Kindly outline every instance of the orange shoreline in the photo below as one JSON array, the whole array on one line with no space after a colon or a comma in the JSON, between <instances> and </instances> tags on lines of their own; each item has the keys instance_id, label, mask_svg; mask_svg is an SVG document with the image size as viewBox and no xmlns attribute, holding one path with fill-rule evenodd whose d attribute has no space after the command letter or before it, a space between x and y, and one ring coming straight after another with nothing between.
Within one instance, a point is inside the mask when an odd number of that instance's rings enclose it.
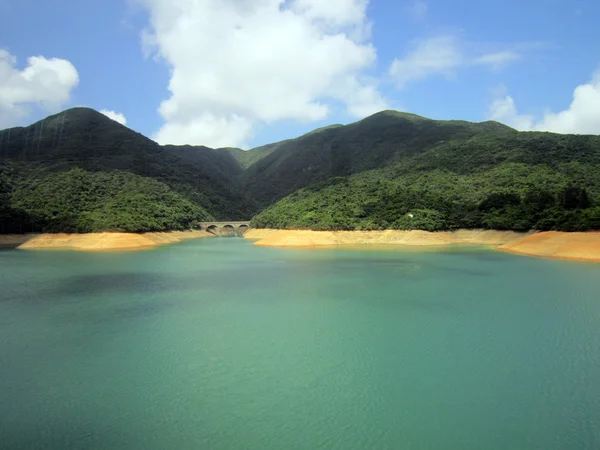
<instances>
[{"instance_id":1,"label":"orange shoreline","mask_svg":"<svg viewBox=\"0 0 600 450\"><path fill-rule=\"evenodd\" d=\"M498 248L498 250L521 255L576 261L595 262L600 262L600 232L573 232L571 233L550 231L533 234L519 241L508 243Z\"/></svg>"},{"instance_id":2,"label":"orange shoreline","mask_svg":"<svg viewBox=\"0 0 600 450\"><path fill-rule=\"evenodd\" d=\"M519 255L576 261L600 262L600 232L537 232L523 233L489 230L461 230L440 232L387 230L383 231L325 231L260 229L247 231L246 238L257 240L254 245L267 247L320 248L335 246L365 246L374 245L424 247L455 245L486 245L498 250Z\"/></svg>"},{"instance_id":3,"label":"orange shoreline","mask_svg":"<svg viewBox=\"0 0 600 450\"><path fill-rule=\"evenodd\" d=\"M251 229L245 233L244 238L255 241L253 245L266 247L303 248L353 247L358 248L379 247L394 248L412 248L437 247L453 245L474 245L487 246L497 250L518 255L575 261L592 262L600 262L600 231L575 233L557 232L521 233L506 231L484 230L461 230L440 232L388 230L378 231L330 231ZM66 249L86 251L115 251L147 249L161 245L180 242L187 239L214 237L203 230L151 233L118 233L54 234L0 235L0 247L9 247L27 250L48 249Z\"/></svg>"},{"instance_id":4,"label":"orange shoreline","mask_svg":"<svg viewBox=\"0 0 600 450\"><path fill-rule=\"evenodd\" d=\"M92 251L117 251L146 249L162 245L180 242L184 240L209 237L214 236L204 231L193 230L191 231L181 231L146 233L128 233L112 232L77 234L58 233L54 234L1 235L0 236L0 247L10 247L25 250L40 250L44 249Z\"/></svg>"},{"instance_id":5,"label":"orange shoreline","mask_svg":"<svg viewBox=\"0 0 600 450\"><path fill-rule=\"evenodd\" d=\"M499 246L522 239L532 233L521 233L510 231L482 230L464 230L433 232L418 230L405 231L401 230L365 231L327 231L293 230L251 229L245 234L245 238L258 240L253 245L272 247L314 247L377 245L425 247L455 245L476 245Z\"/></svg>"}]
</instances>

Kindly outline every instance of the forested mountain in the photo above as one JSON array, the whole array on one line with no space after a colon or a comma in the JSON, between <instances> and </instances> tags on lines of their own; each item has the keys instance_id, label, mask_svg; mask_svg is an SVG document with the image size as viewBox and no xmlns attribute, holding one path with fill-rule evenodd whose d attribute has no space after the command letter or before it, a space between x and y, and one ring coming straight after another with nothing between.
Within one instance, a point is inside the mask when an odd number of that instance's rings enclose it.
<instances>
[{"instance_id":1,"label":"forested mountain","mask_svg":"<svg viewBox=\"0 0 600 450\"><path fill-rule=\"evenodd\" d=\"M464 141L474 136L492 133L507 135L517 134L515 130L495 122L488 122L479 124L459 121L435 121L412 114L384 111L347 126L333 126L320 129L296 139L285 141L279 145L277 150L254 164L244 173L243 178L246 192L263 207L301 188L333 177L346 176L368 170L387 166L407 157L417 155L445 142Z\"/></svg>"},{"instance_id":2,"label":"forested mountain","mask_svg":"<svg viewBox=\"0 0 600 450\"><path fill-rule=\"evenodd\" d=\"M345 127L339 127L290 141L279 150L253 165L243 176L248 180L248 191L261 205L270 204L282 195L292 194L254 218L254 226L281 228L341 229L417 229L437 230L463 227L525 230L534 229L585 230L600 227L600 137L517 131L495 122L473 123L457 121L436 121L413 115L386 111Z\"/></svg>"},{"instance_id":3,"label":"forested mountain","mask_svg":"<svg viewBox=\"0 0 600 450\"><path fill-rule=\"evenodd\" d=\"M336 177L297 191L254 217L252 222L255 227L327 230L419 229L434 231L462 228L478 228L525 231L533 229L542 230L582 231L600 228L600 165L585 165L578 162L564 163L555 168L549 166L507 162L486 170L459 173L441 169L425 170L410 170L397 166L387 169L377 169L347 177Z\"/></svg>"},{"instance_id":4,"label":"forested mountain","mask_svg":"<svg viewBox=\"0 0 600 450\"><path fill-rule=\"evenodd\" d=\"M163 146L89 108L74 108L47 118L28 127L0 131L0 163L2 167L0 192L4 191L0 212L0 232L20 230L29 231L41 229L87 231L111 228L132 230L131 221L124 221L122 226L106 226L102 224L120 223L104 205L105 199L99 191L90 192L86 202L74 201L68 218L48 208L59 198L47 196L59 193L52 186L68 184L67 178L56 176L78 168L72 175L98 181L105 175L103 181L107 191L119 192L129 198L142 215L156 216L155 209L160 206L178 205L176 216L193 204L196 218L241 219L249 217L257 206L242 193L239 182L243 168L230 154L203 147L176 146ZM78 217L96 207L103 209L108 215L104 222L84 220ZM38 204L13 202L6 199L24 198L24 192L30 193L32 199L37 199ZM169 202L166 197L139 199L151 192L156 193L164 189L168 191ZM159 220L155 226L140 225L139 230L169 228ZM192 218L177 223L177 228L188 228ZM125 201L121 206L123 212L129 208ZM24 214L29 217L25 223L19 218Z\"/></svg>"},{"instance_id":5,"label":"forested mountain","mask_svg":"<svg viewBox=\"0 0 600 450\"><path fill-rule=\"evenodd\" d=\"M406 113L384 111L356 123L322 128L300 137L245 151L233 148L213 149L200 146L162 146L88 108L73 108L27 127L0 131L0 232L37 230L68 231L124 230L133 231L188 228L203 219L247 219L260 212L253 220L256 226L292 228L345 229L417 228L434 230L464 227L511 229L587 229L600 227L600 137L517 131L496 122L437 121Z\"/></svg>"}]
</instances>

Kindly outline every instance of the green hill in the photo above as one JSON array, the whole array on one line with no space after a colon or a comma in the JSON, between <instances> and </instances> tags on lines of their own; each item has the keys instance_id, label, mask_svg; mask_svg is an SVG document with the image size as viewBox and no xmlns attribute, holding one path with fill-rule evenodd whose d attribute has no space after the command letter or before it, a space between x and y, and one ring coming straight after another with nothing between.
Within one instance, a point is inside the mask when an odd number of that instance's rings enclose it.
<instances>
[{"instance_id":1,"label":"green hill","mask_svg":"<svg viewBox=\"0 0 600 450\"><path fill-rule=\"evenodd\" d=\"M447 142L463 141L482 134L491 133L507 137L518 133L514 130L498 123L488 122L479 124L459 121L435 121L412 114L384 111L353 124L322 129L317 133L310 133L299 138L282 142L278 146L277 150L255 163L243 175L244 191L262 207L267 206L293 192L316 182L324 181L332 177L347 176L364 171L388 166L408 157L412 157Z\"/></svg>"},{"instance_id":2,"label":"green hill","mask_svg":"<svg viewBox=\"0 0 600 450\"><path fill-rule=\"evenodd\" d=\"M42 202L41 191L51 196L45 200L47 207L59 199L53 185L67 182L56 175L76 169L84 171L91 182L104 178L108 191L125 192L129 195L139 194L138 200L149 192L167 189L169 194L159 201L167 205L170 201L175 209L171 211L173 218L193 205L194 211L189 218L210 217L221 219L245 219L257 208L253 202L241 193L239 181L243 169L232 156L206 147L174 146L162 146L89 108L74 108L49 117L28 127L0 131L0 164L4 166L2 181L5 190L3 210L6 217L10 202L13 209L10 227L4 222L4 228L15 228L20 213L28 216L28 220L17 228L31 230L48 229L59 230L64 224L49 211L44 212L25 201L12 203L12 199L23 198L26 191ZM95 221L94 229L131 229L131 220L117 221L110 213L104 222ZM148 228L141 219L145 214L154 217L162 224L160 216L154 209L154 199L146 203L139 201L137 205L140 219L139 228ZM165 221L163 228L180 227L189 221L177 221L178 225ZM103 205L87 204L86 212ZM6 174L12 172L10 185ZM104 202L100 195L95 201ZM73 227L64 225L68 230Z\"/></svg>"},{"instance_id":3,"label":"green hill","mask_svg":"<svg viewBox=\"0 0 600 450\"><path fill-rule=\"evenodd\" d=\"M352 124L323 127L303 136L245 151L233 148L213 149L201 146L162 146L90 109L76 107L27 127L0 131L0 232L40 230L68 231L188 229L201 219L246 219L255 214L253 225L262 227L328 229L423 229L436 230L457 228L538 229L582 230L600 227L600 137L518 131L496 122L438 121L407 113L384 111Z\"/></svg>"},{"instance_id":4,"label":"green hill","mask_svg":"<svg viewBox=\"0 0 600 450\"><path fill-rule=\"evenodd\" d=\"M166 185L151 178L143 177L124 171L92 172L77 168L49 174L41 180L16 179L10 205L0 206L0 232L13 232L17 233L42 230L48 232L76 232L117 231L132 232L174 230L183 230L193 228L199 222L213 219L201 206L189 201Z\"/></svg>"},{"instance_id":5,"label":"green hill","mask_svg":"<svg viewBox=\"0 0 600 450\"><path fill-rule=\"evenodd\" d=\"M254 226L281 228L338 229L419 229L438 230L464 227L524 230L534 229L583 230L600 227L600 137L517 131L495 122L473 123L457 121L435 121L412 115L383 112L355 124L333 130L320 151L318 142L309 136L266 158L263 163L278 164L273 176L279 183L269 182L269 166L262 171L262 178L254 181L255 185L264 186L269 195L276 197L291 192L289 196L257 215L253 220ZM321 161L318 166L305 157L307 153L320 154ZM258 196L257 200L269 204L269 196ZM344 148L344 152L335 153L334 148ZM262 162L249 169L258 170Z\"/></svg>"},{"instance_id":6,"label":"green hill","mask_svg":"<svg viewBox=\"0 0 600 450\"><path fill-rule=\"evenodd\" d=\"M347 177L338 177L297 191L259 214L252 219L253 226L269 228L295 228L325 230L422 229L432 231L462 228L480 228L524 231L533 229L548 230L581 231L600 228L600 165L586 165L576 162L560 164L556 169L543 165L528 165L521 163L504 163L492 168L468 174L439 169L412 171L396 167L388 169L378 169Z\"/></svg>"}]
</instances>

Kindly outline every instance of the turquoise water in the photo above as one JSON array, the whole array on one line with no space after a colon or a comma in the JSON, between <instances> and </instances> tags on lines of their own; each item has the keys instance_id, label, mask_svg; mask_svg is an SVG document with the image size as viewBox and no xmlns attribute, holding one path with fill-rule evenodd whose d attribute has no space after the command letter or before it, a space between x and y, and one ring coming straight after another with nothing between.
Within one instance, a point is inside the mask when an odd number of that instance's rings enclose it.
<instances>
[{"instance_id":1,"label":"turquoise water","mask_svg":"<svg viewBox=\"0 0 600 450\"><path fill-rule=\"evenodd\" d=\"M0 447L4 449L434 449L569 449L600 449L600 264L573 263L522 257L477 249L454 249L424 252L336 250L300 250L256 248L240 238L196 240L141 252L109 253L1 251L0 261Z\"/></svg>"}]
</instances>

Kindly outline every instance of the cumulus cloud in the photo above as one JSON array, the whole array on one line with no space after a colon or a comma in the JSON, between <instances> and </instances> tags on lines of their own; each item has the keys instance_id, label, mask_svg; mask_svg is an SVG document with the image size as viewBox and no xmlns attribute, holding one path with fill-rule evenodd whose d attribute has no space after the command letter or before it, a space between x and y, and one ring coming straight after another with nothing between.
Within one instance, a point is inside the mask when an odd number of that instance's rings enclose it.
<instances>
[{"instance_id":1,"label":"cumulus cloud","mask_svg":"<svg viewBox=\"0 0 600 450\"><path fill-rule=\"evenodd\" d=\"M472 50L473 45L463 42L455 36L446 35L433 37L413 42L412 49L402 58L396 58L392 63L389 69L389 73L399 88L404 88L407 84L425 79L432 76L441 76L450 77L454 75L458 69L470 66L485 66L492 69L499 69L520 58L520 54L514 50L504 50L497 52L485 53Z\"/></svg>"},{"instance_id":2,"label":"cumulus cloud","mask_svg":"<svg viewBox=\"0 0 600 450\"><path fill-rule=\"evenodd\" d=\"M142 37L145 53L165 62L172 69L169 84L170 97L161 103L158 111L166 122L153 138L162 143L245 146L252 136L253 128L257 123L271 123L281 120L311 122L326 119L334 104L344 104L348 113L359 117L387 108L387 104L378 89L376 81L365 76L366 71L376 62L376 50L369 41L370 25L367 15L368 0L199 0L138 0L149 11L149 24Z\"/></svg>"},{"instance_id":3,"label":"cumulus cloud","mask_svg":"<svg viewBox=\"0 0 600 450\"><path fill-rule=\"evenodd\" d=\"M559 112L547 112L541 119L537 120L531 115L519 113L514 99L507 93L498 97L491 105L487 115L489 119L501 122L520 130L529 131L547 131L559 133L588 134L600 134L600 70L598 70L590 82L577 86L574 91L572 101L568 108Z\"/></svg>"},{"instance_id":4,"label":"cumulus cloud","mask_svg":"<svg viewBox=\"0 0 600 450\"><path fill-rule=\"evenodd\" d=\"M110 110L104 109L103 108L100 112L111 119L123 125L127 125L127 120L124 114Z\"/></svg>"},{"instance_id":5,"label":"cumulus cloud","mask_svg":"<svg viewBox=\"0 0 600 450\"><path fill-rule=\"evenodd\" d=\"M19 123L27 114L31 106L38 106L50 112L57 110L63 104L69 100L72 89L79 83L79 77L76 69L69 61L57 58L47 59L42 56L29 57L25 68L21 70L16 68L17 59L6 51L0 49L0 128L10 127Z\"/></svg>"}]
</instances>

